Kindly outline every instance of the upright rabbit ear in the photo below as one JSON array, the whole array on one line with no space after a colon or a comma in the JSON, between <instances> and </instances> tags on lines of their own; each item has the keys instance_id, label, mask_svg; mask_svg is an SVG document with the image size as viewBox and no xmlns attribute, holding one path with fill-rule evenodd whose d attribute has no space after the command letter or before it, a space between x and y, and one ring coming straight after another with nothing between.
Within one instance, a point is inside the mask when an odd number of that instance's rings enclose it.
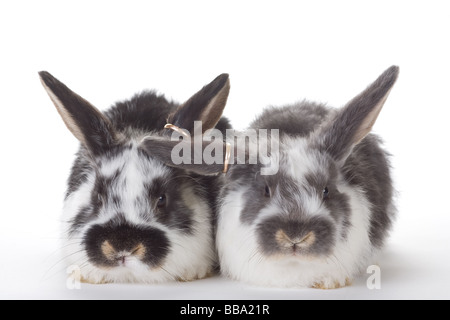
<instances>
[{"instance_id":1,"label":"upright rabbit ear","mask_svg":"<svg viewBox=\"0 0 450 320\"><path fill-rule=\"evenodd\" d=\"M219 121L221 117L226 104L230 88L229 74L222 74L195 94L189 100L179 107L177 111L169 117L168 122L176 126L188 130L192 135L194 132L194 121L202 121L203 133L208 130L214 128Z\"/></svg>"},{"instance_id":2,"label":"upright rabbit ear","mask_svg":"<svg viewBox=\"0 0 450 320\"><path fill-rule=\"evenodd\" d=\"M319 135L319 148L328 153L338 162L345 161L350 154L354 146L358 144L371 130L390 92L398 77L399 69L397 66L392 66L383 73L379 78L360 94L354 98L341 110L330 124L322 129Z\"/></svg>"},{"instance_id":3,"label":"upright rabbit ear","mask_svg":"<svg viewBox=\"0 0 450 320\"><path fill-rule=\"evenodd\" d=\"M48 72L43 71L39 73L41 81L50 98L56 107L64 122L73 135L94 155L98 155L102 154L108 150L115 144L116 136L111 123L102 113L87 101L72 91Z\"/></svg>"}]
</instances>

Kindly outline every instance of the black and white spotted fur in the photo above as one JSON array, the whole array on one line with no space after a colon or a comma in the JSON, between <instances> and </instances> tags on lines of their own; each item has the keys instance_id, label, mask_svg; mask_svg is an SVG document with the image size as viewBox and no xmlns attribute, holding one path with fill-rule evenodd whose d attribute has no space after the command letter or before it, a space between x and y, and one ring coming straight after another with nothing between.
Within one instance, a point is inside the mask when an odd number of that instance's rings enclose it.
<instances>
[{"instance_id":1,"label":"black and white spotted fur","mask_svg":"<svg viewBox=\"0 0 450 320\"><path fill-rule=\"evenodd\" d=\"M305 101L292 106L268 109L252 124L251 128L280 129L280 151L278 160L280 169L275 176L260 176L260 166L234 166L230 171L223 194L223 202L218 223L217 244L222 271L226 275L236 279L259 285L283 287L308 287L331 288L343 286L371 264L375 255L382 247L394 218L393 190L388 156L382 148L379 137L369 133L398 75L398 67L391 67L363 92L340 110Z\"/></svg>"},{"instance_id":2,"label":"black and white spotted fur","mask_svg":"<svg viewBox=\"0 0 450 320\"><path fill-rule=\"evenodd\" d=\"M226 102L229 90L228 74L221 75L182 105L167 100L161 95L148 91L135 95L132 99L118 103L105 113L99 111L48 73L40 72L41 81L69 129L80 141L81 145L70 175L63 213L66 263L80 267L82 280L91 283L126 282L142 282L149 283L176 280L186 281L205 277L212 272L217 260L214 246L213 231L215 199L220 188L220 177L204 177L179 169L166 166L152 156L152 151L141 143L146 136L159 137L168 136L172 132L162 129L168 121L183 128L192 129L194 120L204 121L204 131L215 126L224 132L230 126L226 119L219 120Z\"/></svg>"},{"instance_id":3,"label":"black and white spotted fur","mask_svg":"<svg viewBox=\"0 0 450 320\"><path fill-rule=\"evenodd\" d=\"M252 129L278 129L280 150L271 154L270 161L279 163L279 171L274 175L265 176L261 174L263 165L237 164L231 165L221 196L221 204L218 220L216 241L222 273L231 278L258 285L282 287L307 287L334 288L344 286L363 270L373 263L377 252L382 248L395 216L394 194L388 157L376 135L369 134L398 76L399 67L390 67L370 86L341 109L330 108L324 105L305 101L294 105L268 109L251 124ZM201 173L221 172L222 166L205 166L194 169ZM157 141L148 141L149 145L159 145ZM158 157L164 161L164 157L158 153Z\"/></svg>"}]
</instances>

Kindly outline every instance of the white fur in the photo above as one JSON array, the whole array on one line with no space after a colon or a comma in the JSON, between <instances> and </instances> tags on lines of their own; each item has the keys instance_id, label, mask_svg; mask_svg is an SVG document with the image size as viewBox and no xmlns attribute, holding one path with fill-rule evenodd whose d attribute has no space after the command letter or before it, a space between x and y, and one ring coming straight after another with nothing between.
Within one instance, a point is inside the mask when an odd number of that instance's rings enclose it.
<instances>
[{"instance_id":1,"label":"white fur","mask_svg":"<svg viewBox=\"0 0 450 320\"><path fill-rule=\"evenodd\" d=\"M293 256L281 256L267 257L260 250L255 229L260 222L270 217L283 214L277 201L275 193L271 204L260 212L257 218L251 225L241 222L240 215L244 207L245 187L225 195L219 216L216 242L222 271L223 274L234 279L257 285L280 287L311 287L317 285L328 288L343 286L365 267L367 267L373 255L369 237L370 205L362 191L349 186L342 179L338 185L339 191L347 195L350 200L351 213L350 220L351 226L348 232L346 240L336 239L336 244L331 254L324 258ZM320 168L320 160L306 149L306 142L300 138L295 141L288 141L285 146L287 150L281 165L286 172L297 181L300 188L305 186L304 175ZM308 197L297 195L293 197L308 215L330 216L330 212L320 205L319 198L312 196ZM337 229L337 235L342 230ZM295 148L288 147L295 144ZM277 199L282 202L286 199Z\"/></svg>"},{"instance_id":2,"label":"white fur","mask_svg":"<svg viewBox=\"0 0 450 320\"><path fill-rule=\"evenodd\" d=\"M83 207L89 204L94 184L95 177L93 173L81 187L66 199L63 216L64 222L64 255L68 264L80 268L83 280L90 283L121 282L141 282L148 283L163 282L173 280L191 280L204 277L212 271L212 265L216 259L213 244L211 225L209 219L211 213L209 206L189 189L183 191L183 197L186 204L193 212L193 234L187 235L167 227L151 219L145 219L139 215L140 211L135 199L144 193L144 183L165 176L167 168L157 161L144 161L138 156L137 143L132 149L124 152L121 156L109 161L103 160L99 169L103 176L111 177L117 170L121 170L119 186L126 186L125 188L114 191L119 194L122 203L121 208L107 207L102 210L98 217L69 237L68 232L72 221ZM134 257L128 257L124 266L109 269L99 268L90 263L82 243L84 236L92 225L105 223L111 220L119 210L124 213L127 222L134 225L151 226L164 231L170 242L171 248L169 253L160 267L151 268Z\"/></svg>"}]
</instances>

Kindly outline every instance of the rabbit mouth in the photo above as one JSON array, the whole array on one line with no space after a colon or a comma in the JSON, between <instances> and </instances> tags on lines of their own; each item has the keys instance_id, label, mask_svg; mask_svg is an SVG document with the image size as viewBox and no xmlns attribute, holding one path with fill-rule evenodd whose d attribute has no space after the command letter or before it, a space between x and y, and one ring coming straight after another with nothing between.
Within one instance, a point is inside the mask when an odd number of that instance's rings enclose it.
<instances>
[{"instance_id":1,"label":"rabbit mouth","mask_svg":"<svg viewBox=\"0 0 450 320\"><path fill-rule=\"evenodd\" d=\"M101 251L108 261L115 263L115 267L128 267L136 261L142 261L145 257L147 249L144 244L140 243L135 247L128 251L124 250L120 251L116 251L113 245L106 239L101 246Z\"/></svg>"},{"instance_id":2,"label":"rabbit mouth","mask_svg":"<svg viewBox=\"0 0 450 320\"><path fill-rule=\"evenodd\" d=\"M136 226L122 221L120 225L111 221L105 224L92 226L86 233L84 241L84 245L90 262L97 267L109 269L114 268L139 268L142 264L147 268L154 268L162 265L170 250L171 244L164 231L154 227L146 226Z\"/></svg>"}]
</instances>

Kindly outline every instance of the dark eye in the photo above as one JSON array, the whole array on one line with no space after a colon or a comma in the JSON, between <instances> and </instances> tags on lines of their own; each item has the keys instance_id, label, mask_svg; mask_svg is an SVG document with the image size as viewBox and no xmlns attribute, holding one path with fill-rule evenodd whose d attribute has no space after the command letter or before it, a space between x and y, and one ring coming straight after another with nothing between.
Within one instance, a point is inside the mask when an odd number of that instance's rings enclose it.
<instances>
[{"instance_id":1,"label":"dark eye","mask_svg":"<svg viewBox=\"0 0 450 320\"><path fill-rule=\"evenodd\" d=\"M158 199L157 203L157 207L161 209L162 208L166 207L167 202L167 198L166 195L161 195Z\"/></svg>"},{"instance_id":2,"label":"dark eye","mask_svg":"<svg viewBox=\"0 0 450 320\"><path fill-rule=\"evenodd\" d=\"M329 198L329 191L328 187L325 187L323 190L323 200L325 200Z\"/></svg>"},{"instance_id":3,"label":"dark eye","mask_svg":"<svg viewBox=\"0 0 450 320\"><path fill-rule=\"evenodd\" d=\"M269 186L267 184L265 187L265 197L270 198L271 198L271 190Z\"/></svg>"}]
</instances>

